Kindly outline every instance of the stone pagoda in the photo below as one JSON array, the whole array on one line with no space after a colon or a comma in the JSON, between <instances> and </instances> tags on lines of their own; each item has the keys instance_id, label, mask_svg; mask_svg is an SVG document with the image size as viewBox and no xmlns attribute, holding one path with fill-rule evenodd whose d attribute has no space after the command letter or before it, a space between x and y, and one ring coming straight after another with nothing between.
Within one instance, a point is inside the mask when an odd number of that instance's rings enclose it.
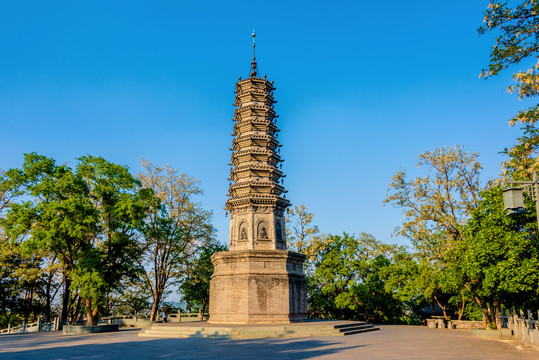
<instances>
[{"instance_id":1,"label":"stone pagoda","mask_svg":"<svg viewBox=\"0 0 539 360\"><path fill-rule=\"evenodd\" d=\"M276 118L273 81L268 81L265 76L259 78L255 56L255 35L253 31L253 57L250 76L237 82L236 89L233 135L229 194L225 209L230 213L230 251L217 253L212 256L214 271L210 287L210 323L232 324L265 323L286 323L306 320L306 285L302 267L305 255L287 251L284 211L291 204L285 197L286 192L282 184L283 174L277 132Z\"/></svg>"}]
</instances>

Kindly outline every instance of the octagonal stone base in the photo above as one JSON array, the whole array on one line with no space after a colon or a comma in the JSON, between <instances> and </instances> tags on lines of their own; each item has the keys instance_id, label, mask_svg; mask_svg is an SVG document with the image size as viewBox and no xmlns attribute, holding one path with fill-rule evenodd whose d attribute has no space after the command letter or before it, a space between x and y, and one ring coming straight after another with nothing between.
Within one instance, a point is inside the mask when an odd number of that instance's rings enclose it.
<instances>
[{"instance_id":1,"label":"octagonal stone base","mask_svg":"<svg viewBox=\"0 0 539 360\"><path fill-rule=\"evenodd\" d=\"M306 284L302 266L305 259L305 255L283 250L241 250L215 253L212 257L214 272L210 285L209 323L222 324L289 323L307 320L307 303Z\"/></svg>"}]
</instances>

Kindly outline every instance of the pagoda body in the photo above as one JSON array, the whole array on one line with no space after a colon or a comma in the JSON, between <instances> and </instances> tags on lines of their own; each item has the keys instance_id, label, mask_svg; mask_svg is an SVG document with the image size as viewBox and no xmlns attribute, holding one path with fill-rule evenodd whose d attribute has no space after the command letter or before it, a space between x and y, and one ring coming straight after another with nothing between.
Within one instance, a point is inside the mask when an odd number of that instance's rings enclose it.
<instances>
[{"instance_id":1,"label":"pagoda body","mask_svg":"<svg viewBox=\"0 0 539 360\"><path fill-rule=\"evenodd\" d=\"M277 116L274 110L273 83L258 76L254 54L250 77L236 82L236 90L231 163L230 186L225 209L230 213L230 251L217 253L212 256L214 271L210 287L210 323L283 323L306 320L306 287L302 266L306 256L286 250L286 234L284 213L290 202L283 196L286 192L280 181L284 176L281 169L280 145L277 139L278 130L276 123Z\"/></svg>"},{"instance_id":2,"label":"pagoda body","mask_svg":"<svg viewBox=\"0 0 539 360\"><path fill-rule=\"evenodd\" d=\"M225 209L230 212L231 217L230 226L230 251L251 249L278 250L286 250L284 211L289 205L289 201L281 196L284 192L284 187L278 182L283 175L282 171L278 169L278 164L282 161L278 152L279 144L275 136L278 131L276 124L276 115L274 109L273 84L263 78L258 78L254 76L240 81L236 84L236 93L233 141L231 164L231 184Z\"/></svg>"}]
</instances>

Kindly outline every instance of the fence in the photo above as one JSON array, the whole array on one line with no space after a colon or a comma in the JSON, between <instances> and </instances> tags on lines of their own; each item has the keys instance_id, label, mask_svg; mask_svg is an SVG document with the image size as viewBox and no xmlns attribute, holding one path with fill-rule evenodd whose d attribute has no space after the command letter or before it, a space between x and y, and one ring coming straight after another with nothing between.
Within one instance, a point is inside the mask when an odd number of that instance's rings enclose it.
<instances>
[{"instance_id":1,"label":"fence","mask_svg":"<svg viewBox=\"0 0 539 360\"><path fill-rule=\"evenodd\" d=\"M533 318L532 312L528 310L526 315L522 310L518 316L515 310L512 315L509 313L503 315L502 318L507 327L513 331L513 337L521 342L531 346L539 350L539 321ZM537 314L539 320L539 310Z\"/></svg>"},{"instance_id":2,"label":"fence","mask_svg":"<svg viewBox=\"0 0 539 360\"><path fill-rule=\"evenodd\" d=\"M41 320L39 317L37 322L29 323L24 323L24 321L22 325L11 327L9 324L7 329L0 329L0 335L9 334L18 334L34 332L59 330L60 326L59 318L54 318L54 320L50 322L46 322Z\"/></svg>"},{"instance_id":3,"label":"fence","mask_svg":"<svg viewBox=\"0 0 539 360\"><path fill-rule=\"evenodd\" d=\"M484 327L482 321L453 320L440 316L433 316L432 319L427 319L427 326L430 328L445 329L449 329L470 330Z\"/></svg>"},{"instance_id":4,"label":"fence","mask_svg":"<svg viewBox=\"0 0 539 360\"><path fill-rule=\"evenodd\" d=\"M531 346L539 350L539 310L537 313L537 319L534 319L532 312L528 310L526 313L524 311L520 311L518 315L516 311L510 312L506 310L502 309L502 328L506 328L512 330L512 337L517 340L523 343ZM433 316L432 319L427 319L427 325L429 328L446 329L470 329L470 330L483 328L483 321L459 321L448 318L437 316Z\"/></svg>"},{"instance_id":5,"label":"fence","mask_svg":"<svg viewBox=\"0 0 539 360\"><path fill-rule=\"evenodd\" d=\"M100 318L103 322L119 324L121 328L122 327L140 327L142 328L151 326L152 323L148 315L144 315L140 316L136 314L132 315L128 314L128 315L117 314L112 316ZM179 322L189 322L207 320L208 317L206 313L203 317L200 313L177 313L175 314L169 314L167 321L172 323ZM161 321L163 319L159 316L157 321Z\"/></svg>"}]
</instances>

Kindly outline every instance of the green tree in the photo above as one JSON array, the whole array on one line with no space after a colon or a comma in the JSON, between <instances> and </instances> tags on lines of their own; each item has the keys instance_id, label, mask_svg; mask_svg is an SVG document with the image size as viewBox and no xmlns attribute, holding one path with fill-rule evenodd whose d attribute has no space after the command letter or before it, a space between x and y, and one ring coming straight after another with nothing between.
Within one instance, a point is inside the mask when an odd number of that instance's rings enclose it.
<instances>
[{"instance_id":1,"label":"green tree","mask_svg":"<svg viewBox=\"0 0 539 360\"><path fill-rule=\"evenodd\" d=\"M452 281L462 283L474 298L478 305L483 309L484 319L501 327L501 316L500 309L503 304L506 308L536 305L539 298L539 241L537 235L537 225L533 210L524 214L514 214L510 216L504 210L501 187L493 187L481 193L481 199L465 227L464 238L448 255L448 266ZM534 209L532 202L528 200L528 209Z\"/></svg>"},{"instance_id":2,"label":"green tree","mask_svg":"<svg viewBox=\"0 0 539 360\"><path fill-rule=\"evenodd\" d=\"M56 256L47 256L43 251L37 252L25 252L18 241L10 242L3 226L5 222L6 212L14 201L18 201L24 193L21 183L21 178L16 175L14 179L8 176L0 169L0 270L1 274L0 279L0 291L2 295L2 306L5 322L0 326L9 324L13 314L17 318L27 321L31 311L35 319L37 312L42 310L47 321L51 321L52 313L52 303L59 289L59 285ZM17 300L20 295L26 300L22 302ZM24 239L28 234L19 238Z\"/></svg>"},{"instance_id":3,"label":"green tree","mask_svg":"<svg viewBox=\"0 0 539 360\"><path fill-rule=\"evenodd\" d=\"M42 303L40 302L42 294L42 270L40 265L41 259L39 255L31 254L23 252L20 246L4 241L0 241L0 328L6 327L9 324L16 325L24 321L34 320L42 310Z\"/></svg>"},{"instance_id":4,"label":"green tree","mask_svg":"<svg viewBox=\"0 0 539 360\"><path fill-rule=\"evenodd\" d=\"M209 301L210 280L213 273L213 265L211 261L211 256L216 252L228 250L227 246L214 242L215 243L208 244L201 252L198 258L191 264L190 269L191 269L183 281L180 287L180 292L190 308L194 305L200 308L201 313L205 314Z\"/></svg>"},{"instance_id":5,"label":"green tree","mask_svg":"<svg viewBox=\"0 0 539 360\"><path fill-rule=\"evenodd\" d=\"M444 312L447 310L445 305L446 295L442 290L438 280L432 278L438 274L427 261L416 259L416 254L411 254L403 250L396 253L392 262L382 270L382 275L385 280L385 290L392 293L394 298L401 302L409 315L406 319L407 323L418 323L420 320L418 310L432 304L432 313L434 313L434 303L436 302Z\"/></svg>"},{"instance_id":6,"label":"green tree","mask_svg":"<svg viewBox=\"0 0 539 360\"><path fill-rule=\"evenodd\" d=\"M382 244L369 234L361 233L357 238L346 233L342 236L331 236L322 249L318 252L314 274L310 280L319 286L315 291L315 299L318 303L329 307L329 309L316 311L330 313L332 317L344 319L361 319L377 323L398 322L402 315L402 303L394 298L392 293L386 290L383 274L385 268L391 264L395 252L399 252L403 250L395 246ZM324 296L329 300L321 301L319 294Z\"/></svg>"},{"instance_id":7,"label":"green tree","mask_svg":"<svg viewBox=\"0 0 539 360\"><path fill-rule=\"evenodd\" d=\"M80 296L85 299L87 323L96 324L100 308L105 303L106 295L121 285L121 281L126 277L134 277L138 275L136 259L141 255L141 249L137 237L150 204L154 202L154 195L150 189L142 188L140 182L129 171L127 167L111 163L100 157L95 157L87 155L78 159L77 174L86 182L89 192L89 199L97 216L95 224L97 231L88 233L90 246L85 248L84 255L80 260L76 270L72 274L74 284L79 290Z\"/></svg>"},{"instance_id":8,"label":"green tree","mask_svg":"<svg viewBox=\"0 0 539 360\"><path fill-rule=\"evenodd\" d=\"M66 321L71 282L71 276L82 253L88 242L89 234L96 233L96 212L88 200L88 195L87 187L84 181L65 165L56 165L53 159L32 153L25 155L25 159L22 169L11 169L5 174L8 181L13 189L20 189L26 196L26 201L12 202L2 223L11 243L22 245L26 253L43 253L56 254L61 264L64 280L64 293L62 311L62 320Z\"/></svg>"},{"instance_id":9,"label":"green tree","mask_svg":"<svg viewBox=\"0 0 539 360\"><path fill-rule=\"evenodd\" d=\"M11 243L20 243L26 252L51 256L51 263L58 261L64 280L64 289L62 311L62 320L66 320L72 293L77 293L84 301L86 308L86 316L88 324L95 324L106 293L112 291L120 282L123 276L134 275L134 258L140 254L135 235L140 223L146 212L146 204L151 196L151 190L139 189L140 184L128 171L126 167L110 163L101 158L86 156L80 158L75 171L66 165L57 165L53 159L32 153L26 154L22 169L11 169L5 174L14 188L21 188L26 197L22 201L10 204L2 223Z\"/></svg>"},{"instance_id":10,"label":"green tree","mask_svg":"<svg viewBox=\"0 0 539 360\"><path fill-rule=\"evenodd\" d=\"M462 147L457 146L448 148L444 147L425 152L419 156L417 167L422 169L425 174L408 181L406 170L401 170L392 177L385 203L402 209L404 217L402 226L396 229L396 233L409 239L417 250L418 267L418 275L410 286L420 289L423 295L440 306L446 315L450 300L455 301L454 297L467 300L463 293L464 289L453 286L446 278L445 270L447 253L463 240L462 227L466 222L472 210L477 207L481 185L479 176L482 166L477 160L478 154L466 152ZM462 317L463 311L459 311L459 317ZM466 304L461 304L461 310Z\"/></svg>"}]
</instances>

